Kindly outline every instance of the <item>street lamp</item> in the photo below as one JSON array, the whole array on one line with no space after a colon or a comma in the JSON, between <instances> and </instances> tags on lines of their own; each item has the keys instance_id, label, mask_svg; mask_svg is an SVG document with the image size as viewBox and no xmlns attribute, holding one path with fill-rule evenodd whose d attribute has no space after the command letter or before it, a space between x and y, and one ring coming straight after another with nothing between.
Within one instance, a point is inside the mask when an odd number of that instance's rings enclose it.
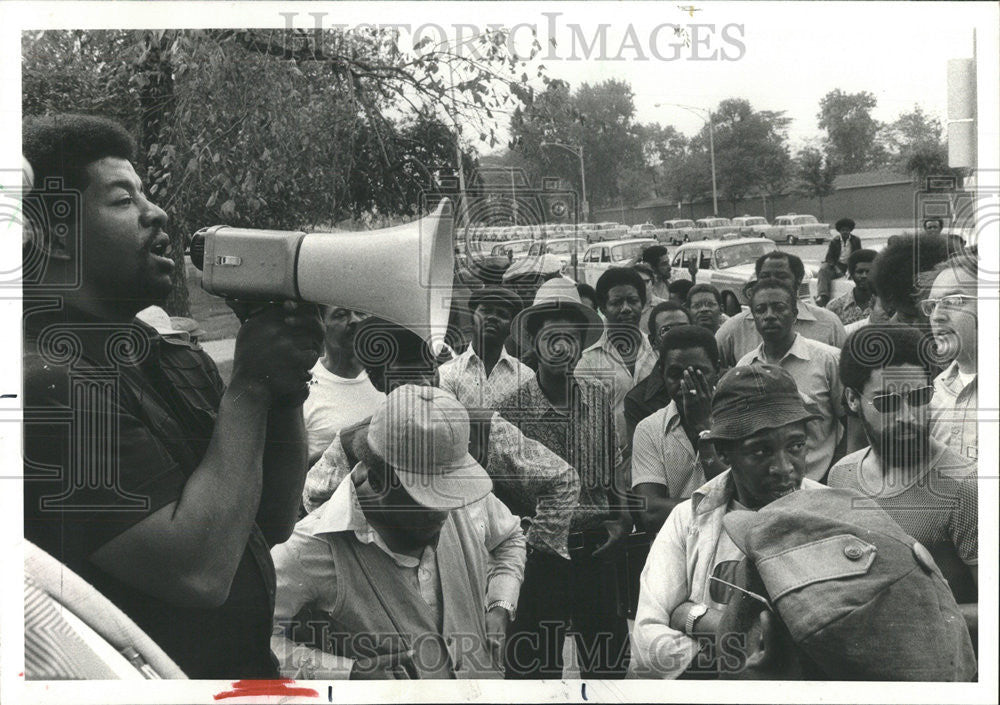
<instances>
[{"instance_id":1,"label":"street lamp","mask_svg":"<svg viewBox=\"0 0 1000 705\"><path fill-rule=\"evenodd\" d=\"M713 214L718 217L717 190L714 142L714 129L711 111L703 108L673 103L655 103L654 107L668 106L679 107L693 113L703 120L708 127L710 143L710 156L713 198ZM703 117L701 113L703 113L708 117Z\"/></svg>"},{"instance_id":2,"label":"street lamp","mask_svg":"<svg viewBox=\"0 0 1000 705\"><path fill-rule=\"evenodd\" d=\"M589 220L589 205L587 200L583 151L583 146L569 145L563 143L543 141L540 146L544 148L549 146L562 148L578 156L581 176L582 204L582 208L585 220Z\"/></svg>"}]
</instances>

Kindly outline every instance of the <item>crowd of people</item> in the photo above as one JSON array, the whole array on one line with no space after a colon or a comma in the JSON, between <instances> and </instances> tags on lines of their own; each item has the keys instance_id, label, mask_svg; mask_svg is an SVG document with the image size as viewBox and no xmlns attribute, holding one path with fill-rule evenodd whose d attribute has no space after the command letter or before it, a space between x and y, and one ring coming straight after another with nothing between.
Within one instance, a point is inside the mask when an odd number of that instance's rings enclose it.
<instances>
[{"instance_id":1,"label":"crowd of people","mask_svg":"<svg viewBox=\"0 0 1000 705\"><path fill-rule=\"evenodd\" d=\"M727 318L717 288L694 280L672 281L666 247L650 246L634 266L610 268L591 289L559 276L524 279L512 285L462 279L468 295L455 297L450 356L403 326L341 306L284 302L243 313L228 386L195 340L162 335L135 315L171 293L166 213L152 202L133 166L136 144L121 126L104 118L64 115L26 121L22 147L39 184L55 178L77 193L68 234L36 223L24 255L46 263L25 307L25 536L92 584L149 634L189 678L455 678L560 679L566 670L564 643L571 636L581 677L975 681L978 672L977 411L977 253L933 231L892 237L879 252L864 248L849 218L835 224L816 304L799 298L805 265L787 250L758 258L747 310ZM94 677L76 647L49 642L26 650L29 674ZM853 291L830 301L831 279L847 276Z\"/></svg>"}]
</instances>

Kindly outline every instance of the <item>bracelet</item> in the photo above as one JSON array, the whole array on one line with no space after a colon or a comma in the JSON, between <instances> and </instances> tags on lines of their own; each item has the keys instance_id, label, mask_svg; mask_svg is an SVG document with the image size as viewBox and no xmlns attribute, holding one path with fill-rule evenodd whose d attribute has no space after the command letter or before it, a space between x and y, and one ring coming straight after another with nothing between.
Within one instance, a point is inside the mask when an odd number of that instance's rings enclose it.
<instances>
[{"instance_id":1,"label":"bracelet","mask_svg":"<svg viewBox=\"0 0 1000 705\"><path fill-rule=\"evenodd\" d=\"M487 605L486 609L487 613L497 606L508 612L510 622L513 622L515 618L516 610L515 606L511 602L504 600L494 600Z\"/></svg>"}]
</instances>

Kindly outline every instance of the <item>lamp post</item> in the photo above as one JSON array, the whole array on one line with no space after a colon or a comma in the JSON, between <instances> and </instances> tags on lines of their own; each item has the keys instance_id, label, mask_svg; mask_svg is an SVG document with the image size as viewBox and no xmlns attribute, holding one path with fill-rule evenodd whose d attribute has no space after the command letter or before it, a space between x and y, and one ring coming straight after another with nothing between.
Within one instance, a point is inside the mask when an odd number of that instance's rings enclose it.
<instances>
[{"instance_id":1,"label":"lamp post","mask_svg":"<svg viewBox=\"0 0 1000 705\"><path fill-rule=\"evenodd\" d=\"M711 111L703 108L673 103L655 103L654 107L668 106L679 107L693 113L703 120L708 127L710 144L710 158L712 183L713 201L713 214L718 217L717 188L715 159L714 144L714 129Z\"/></svg>"},{"instance_id":2,"label":"lamp post","mask_svg":"<svg viewBox=\"0 0 1000 705\"><path fill-rule=\"evenodd\" d=\"M583 146L569 145L563 143L543 141L540 146L544 148L549 146L562 148L574 154L578 157L581 177L582 202L581 204L585 220L589 220L589 205L587 201L583 149Z\"/></svg>"}]
</instances>

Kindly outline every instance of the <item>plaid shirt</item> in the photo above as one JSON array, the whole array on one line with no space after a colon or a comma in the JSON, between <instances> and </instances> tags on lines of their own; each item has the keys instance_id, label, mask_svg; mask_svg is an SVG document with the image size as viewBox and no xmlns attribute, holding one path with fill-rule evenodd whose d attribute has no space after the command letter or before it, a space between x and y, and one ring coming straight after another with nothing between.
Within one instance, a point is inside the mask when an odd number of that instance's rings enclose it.
<instances>
[{"instance_id":1,"label":"plaid shirt","mask_svg":"<svg viewBox=\"0 0 1000 705\"><path fill-rule=\"evenodd\" d=\"M613 413L609 396L602 385L585 380L576 380L573 385L569 409L565 411L554 408L545 395L535 377L531 377L527 382L498 402L497 411L522 431L525 436L541 443L554 452L576 469L580 479L579 505L572 514L571 530L578 531L598 528L603 520L610 518L609 492L613 489L614 472L619 460L614 433ZM530 496L514 499L514 503L530 501ZM504 497L503 488L497 487L498 496Z\"/></svg>"},{"instance_id":2,"label":"plaid shirt","mask_svg":"<svg viewBox=\"0 0 1000 705\"><path fill-rule=\"evenodd\" d=\"M827 304L826 308L837 315L845 326L849 324L869 317L871 313L874 300L874 296L870 296L864 308L857 303L854 295L854 291L850 291L834 299Z\"/></svg>"}]
</instances>

